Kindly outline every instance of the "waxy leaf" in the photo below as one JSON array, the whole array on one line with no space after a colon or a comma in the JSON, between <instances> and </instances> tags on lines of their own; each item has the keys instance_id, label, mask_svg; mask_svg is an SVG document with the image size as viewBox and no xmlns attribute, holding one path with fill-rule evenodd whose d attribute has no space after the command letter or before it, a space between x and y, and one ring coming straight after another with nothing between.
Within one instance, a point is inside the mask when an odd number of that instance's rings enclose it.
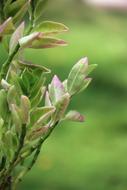
<instances>
[{"instance_id":1,"label":"waxy leaf","mask_svg":"<svg viewBox=\"0 0 127 190\"><path fill-rule=\"evenodd\" d=\"M53 106L47 106L43 107L39 107L35 108L32 112L31 110L30 116L31 120L30 118L31 123L30 123L32 127L33 123L34 125L36 121L37 122L38 119L44 116L45 118L45 114L46 115L51 112L55 110L55 107Z\"/></svg>"},{"instance_id":2,"label":"waxy leaf","mask_svg":"<svg viewBox=\"0 0 127 190\"><path fill-rule=\"evenodd\" d=\"M27 47L29 47L32 43L32 42L38 38L39 38L40 33L39 32L35 32L31 34L24 37L19 40L19 43L22 48Z\"/></svg>"},{"instance_id":3,"label":"waxy leaf","mask_svg":"<svg viewBox=\"0 0 127 190\"><path fill-rule=\"evenodd\" d=\"M26 61L18 60L18 64L19 62L20 67L24 69L25 68L29 68L33 70L38 69L42 72L46 73L50 73L51 71L51 70L41 65L34 64L30 62Z\"/></svg>"},{"instance_id":4,"label":"waxy leaf","mask_svg":"<svg viewBox=\"0 0 127 190\"><path fill-rule=\"evenodd\" d=\"M63 84L56 75L55 75L52 80L51 85L49 87L49 96L51 100L52 103L54 104L61 99L61 97L65 94L65 90Z\"/></svg>"},{"instance_id":5,"label":"waxy leaf","mask_svg":"<svg viewBox=\"0 0 127 190\"><path fill-rule=\"evenodd\" d=\"M29 114L31 106L30 100L29 100L27 96L22 95L21 98L21 103L20 107L21 111L21 116L22 124L28 124L30 119L30 115Z\"/></svg>"},{"instance_id":6,"label":"waxy leaf","mask_svg":"<svg viewBox=\"0 0 127 190\"><path fill-rule=\"evenodd\" d=\"M65 46L68 44L65 41L57 38L45 36L42 35L44 34L39 32L35 32L31 34L22 38L19 41L19 45L20 43L21 48L31 48L36 49L47 48L51 48L59 46Z\"/></svg>"},{"instance_id":7,"label":"waxy leaf","mask_svg":"<svg viewBox=\"0 0 127 190\"><path fill-rule=\"evenodd\" d=\"M79 93L85 90L91 82L92 80L92 78L85 78L80 87L80 89L78 93Z\"/></svg>"},{"instance_id":8,"label":"waxy leaf","mask_svg":"<svg viewBox=\"0 0 127 190\"><path fill-rule=\"evenodd\" d=\"M19 102L19 98L16 87L14 85L10 87L7 94L7 101L9 105L9 108L11 104L17 104L15 103Z\"/></svg>"},{"instance_id":9,"label":"waxy leaf","mask_svg":"<svg viewBox=\"0 0 127 190\"><path fill-rule=\"evenodd\" d=\"M9 48L9 52L10 54L14 52L12 51L14 51L16 47L19 42L17 41L23 36L24 28L24 23L23 21L13 34L10 40Z\"/></svg>"},{"instance_id":10,"label":"waxy leaf","mask_svg":"<svg viewBox=\"0 0 127 190\"><path fill-rule=\"evenodd\" d=\"M68 31L68 27L67 27L63 24L55 22L49 21L45 21L43 22L37 26L35 27L33 31L38 32L42 32L44 36L45 35L49 35L48 36L55 34L57 34Z\"/></svg>"},{"instance_id":11,"label":"waxy leaf","mask_svg":"<svg viewBox=\"0 0 127 190\"><path fill-rule=\"evenodd\" d=\"M65 119L66 120L74 121L79 122L84 122L84 116L82 115L78 112L74 110L70 111L66 114Z\"/></svg>"},{"instance_id":12,"label":"waxy leaf","mask_svg":"<svg viewBox=\"0 0 127 190\"><path fill-rule=\"evenodd\" d=\"M68 91L70 95L73 95L80 92L80 90L84 88L85 90L85 87L89 85L90 80L85 80L87 76L97 65L90 65L89 67L88 63L88 59L86 58L82 58L78 63L74 65L68 77L67 86Z\"/></svg>"},{"instance_id":13,"label":"waxy leaf","mask_svg":"<svg viewBox=\"0 0 127 190\"><path fill-rule=\"evenodd\" d=\"M19 133L20 133L21 129L21 124L22 124L20 116L17 110L18 110L16 105L15 104L11 104L10 107L10 109L12 117L13 122L15 126L16 131Z\"/></svg>"},{"instance_id":14,"label":"waxy leaf","mask_svg":"<svg viewBox=\"0 0 127 190\"><path fill-rule=\"evenodd\" d=\"M51 110L41 116L36 122L33 127L40 127L44 125L45 121L51 117L55 111L55 107L53 107L50 109Z\"/></svg>"},{"instance_id":15,"label":"waxy leaf","mask_svg":"<svg viewBox=\"0 0 127 190\"><path fill-rule=\"evenodd\" d=\"M57 101L56 105L55 103L56 110L53 116L53 121L56 122L61 120L62 119L65 112L69 104L70 100L70 95L67 93L63 95L59 101Z\"/></svg>"}]
</instances>

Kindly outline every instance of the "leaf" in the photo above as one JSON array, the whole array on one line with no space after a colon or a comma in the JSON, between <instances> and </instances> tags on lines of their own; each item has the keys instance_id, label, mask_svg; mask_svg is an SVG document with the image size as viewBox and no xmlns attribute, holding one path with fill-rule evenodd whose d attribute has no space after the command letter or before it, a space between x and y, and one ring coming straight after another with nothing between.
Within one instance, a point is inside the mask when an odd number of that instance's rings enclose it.
<instances>
[{"instance_id":1,"label":"leaf","mask_svg":"<svg viewBox=\"0 0 127 190\"><path fill-rule=\"evenodd\" d=\"M24 4L25 2L26 4L26 0L15 0L17 1L12 1L14 2L10 1L6 2L4 9L4 11L7 17L11 15L12 16L14 16L21 8Z\"/></svg>"},{"instance_id":2,"label":"leaf","mask_svg":"<svg viewBox=\"0 0 127 190\"><path fill-rule=\"evenodd\" d=\"M74 110L70 111L69 111L66 115L64 119L67 120L79 122L84 122L84 116L82 115L78 112Z\"/></svg>"},{"instance_id":3,"label":"leaf","mask_svg":"<svg viewBox=\"0 0 127 190\"><path fill-rule=\"evenodd\" d=\"M0 91L0 115L4 121L5 120L6 120L7 115L8 111L7 99L7 95L5 90L3 89L1 90Z\"/></svg>"},{"instance_id":4,"label":"leaf","mask_svg":"<svg viewBox=\"0 0 127 190\"><path fill-rule=\"evenodd\" d=\"M80 89L78 93L79 93L85 90L91 82L92 80L92 78L85 78L80 87Z\"/></svg>"},{"instance_id":5,"label":"leaf","mask_svg":"<svg viewBox=\"0 0 127 190\"><path fill-rule=\"evenodd\" d=\"M49 87L49 96L51 100L52 103L54 104L61 99L61 97L65 94L65 90L63 84L62 83L56 75L55 75L52 80L51 85Z\"/></svg>"},{"instance_id":6,"label":"leaf","mask_svg":"<svg viewBox=\"0 0 127 190\"><path fill-rule=\"evenodd\" d=\"M56 105L55 103L56 110L53 116L53 121L56 122L61 120L69 104L70 100L70 95L67 93L63 95L59 101L57 101Z\"/></svg>"},{"instance_id":7,"label":"leaf","mask_svg":"<svg viewBox=\"0 0 127 190\"><path fill-rule=\"evenodd\" d=\"M42 32L44 36L45 35L48 35L49 36L53 34L57 34L68 31L68 27L67 27L63 24L56 22L49 21L45 21L43 22L37 26L32 30L35 32Z\"/></svg>"},{"instance_id":8,"label":"leaf","mask_svg":"<svg viewBox=\"0 0 127 190\"><path fill-rule=\"evenodd\" d=\"M45 124L43 123L52 116L55 111L55 107L53 107L50 109L51 110L41 116L36 122L33 127L40 127Z\"/></svg>"},{"instance_id":9,"label":"leaf","mask_svg":"<svg viewBox=\"0 0 127 190\"><path fill-rule=\"evenodd\" d=\"M37 21L39 17L43 14L44 10L45 7L48 1L49 0L38 0L37 4L36 5L34 13L34 17L35 21Z\"/></svg>"},{"instance_id":10,"label":"leaf","mask_svg":"<svg viewBox=\"0 0 127 190\"><path fill-rule=\"evenodd\" d=\"M16 104L17 100L17 96L19 99L16 88L14 85L10 87L7 94L7 101L9 105L9 108L11 104Z\"/></svg>"},{"instance_id":11,"label":"leaf","mask_svg":"<svg viewBox=\"0 0 127 190\"><path fill-rule=\"evenodd\" d=\"M29 139L27 140L31 140L29 141L34 140L35 140L39 138L43 135L48 131L48 126L44 126L39 128L32 130L34 131L31 131L27 138Z\"/></svg>"},{"instance_id":12,"label":"leaf","mask_svg":"<svg viewBox=\"0 0 127 190\"><path fill-rule=\"evenodd\" d=\"M45 106L52 106L51 101L49 96L49 92L47 91L46 90L45 97Z\"/></svg>"},{"instance_id":13,"label":"leaf","mask_svg":"<svg viewBox=\"0 0 127 190\"><path fill-rule=\"evenodd\" d=\"M10 70L10 81L9 82L13 85L15 86L17 93L18 96L20 97L22 95L22 91L18 78L19 80L19 76L12 70L11 72Z\"/></svg>"},{"instance_id":14,"label":"leaf","mask_svg":"<svg viewBox=\"0 0 127 190\"><path fill-rule=\"evenodd\" d=\"M19 23L25 15L27 13L29 6L29 1L28 1L18 10L17 14L13 17L13 22L15 23Z\"/></svg>"},{"instance_id":15,"label":"leaf","mask_svg":"<svg viewBox=\"0 0 127 190\"><path fill-rule=\"evenodd\" d=\"M84 86L86 85L87 80L85 80L87 75L94 69L96 69L94 68L98 65L93 64L95 65L88 65L88 59L86 58L81 59L77 64L75 64L71 70L71 71L68 77L67 86L68 91L71 96L75 94L80 92L80 91L83 87ZM88 82L87 84L88 87ZM91 81L87 81L89 82Z\"/></svg>"},{"instance_id":16,"label":"leaf","mask_svg":"<svg viewBox=\"0 0 127 190\"><path fill-rule=\"evenodd\" d=\"M53 106L46 106L44 107L38 107L34 108L30 115L31 120L30 118L31 122L31 126L35 124L35 121L36 123L38 119L44 116L45 118L45 114L47 117L47 114L55 110L55 107Z\"/></svg>"},{"instance_id":17,"label":"leaf","mask_svg":"<svg viewBox=\"0 0 127 190\"><path fill-rule=\"evenodd\" d=\"M66 78L63 82L63 87L64 85L65 92L67 92L67 80Z\"/></svg>"},{"instance_id":18,"label":"leaf","mask_svg":"<svg viewBox=\"0 0 127 190\"><path fill-rule=\"evenodd\" d=\"M20 43L21 48L31 48L36 49L47 48L51 48L59 46L65 46L68 44L65 41L60 39L46 36L47 37L43 36L43 34L38 32L35 32L31 34L22 38L19 41L19 45Z\"/></svg>"},{"instance_id":19,"label":"leaf","mask_svg":"<svg viewBox=\"0 0 127 190\"><path fill-rule=\"evenodd\" d=\"M10 110L12 115L12 119L15 126L16 131L19 133L20 133L21 129L21 125L22 123L20 117L20 116L17 110L18 110L15 104L10 104Z\"/></svg>"},{"instance_id":20,"label":"leaf","mask_svg":"<svg viewBox=\"0 0 127 190\"><path fill-rule=\"evenodd\" d=\"M39 37L40 33L39 32L35 32L31 34L24 37L19 40L19 43L22 48L27 47L29 47L31 45L32 41L33 41L37 38Z\"/></svg>"},{"instance_id":21,"label":"leaf","mask_svg":"<svg viewBox=\"0 0 127 190\"><path fill-rule=\"evenodd\" d=\"M77 64L75 64L71 70L71 71L68 77L67 86L68 91L70 95L72 95L76 93L78 91L81 84L85 77L85 73L88 67L88 59L86 58L81 59Z\"/></svg>"},{"instance_id":22,"label":"leaf","mask_svg":"<svg viewBox=\"0 0 127 190\"><path fill-rule=\"evenodd\" d=\"M29 48L38 49L52 48L60 46L66 46L67 44L64 40L56 38L50 37L44 37L36 39L35 39L29 47Z\"/></svg>"},{"instance_id":23,"label":"leaf","mask_svg":"<svg viewBox=\"0 0 127 190\"><path fill-rule=\"evenodd\" d=\"M31 99L31 107L35 107L39 105L39 104L42 100L42 99L44 96L46 88L45 87L41 87L38 91L36 95L34 95L36 96Z\"/></svg>"},{"instance_id":24,"label":"leaf","mask_svg":"<svg viewBox=\"0 0 127 190\"><path fill-rule=\"evenodd\" d=\"M51 72L50 69L47 68L41 65L34 64L30 62L21 60L18 60L18 62L20 66L20 67L24 68L28 67L26 68L30 68L34 70L36 69L40 69L42 72L46 73L50 73Z\"/></svg>"},{"instance_id":25,"label":"leaf","mask_svg":"<svg viewBox=\"0 0 127 190\"><path fill-rule=\"evenodd\" d=\"M21 118L22 124L28 124L30 120L30 116L29 118L30 115L29 114L31 106L31 104L29 98L26 96L22 95L21 98L21 103L20 107L21 111Z\"/></svg>"},{"instance_id":26,"label":"leaf","mask_svg":"<svg viewBox=\"0 0 127 190\"><path fill-rule=\"evenodd\" d=\"M29 4L30 6L30 1L28 0L17 0L11 3L11 2L5 4L4 12L5 12L6 17L10 17L9 16L13 17L13 21L15 24L19 24L20 23L22 19L25 15L28 10Z\"/></svg>"},{"instance_id":27,"label":"leaf","mask_svg":"<svg viewBox=\"0 0 127 190\"><path fill-rule=\"evenodd\" d=\"M24 22L22 22L13 34L10 40L9 49L9 53L12 54L16 47L18 43L18 40L23 36L24 28Z\"/></svg>"},{"instance_id":28,"label":"leaf","mask_svg":"<svg viewBox=\"0 0 127 190\"><path fill-rule=\"evenodd\" d=\"M4 35L9 34L13 32L15 27L14 27L11 16L10 18L9 18L1 25L0 26L0 37Z\"/></svg>"}]
</instances>

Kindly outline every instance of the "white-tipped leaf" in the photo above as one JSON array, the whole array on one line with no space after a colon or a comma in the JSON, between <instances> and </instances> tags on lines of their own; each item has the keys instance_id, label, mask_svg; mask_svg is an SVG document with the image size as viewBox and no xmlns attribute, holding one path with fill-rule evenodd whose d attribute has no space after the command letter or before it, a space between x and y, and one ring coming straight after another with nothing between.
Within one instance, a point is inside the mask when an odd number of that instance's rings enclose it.
<instances>
[{"instance_id":1,"label":"white-tipped leaf","mask_svg":"<svg viewBox=\"0 0 127 190\"><path fill-rule=\"evenodd\" d=\"M53 78L51 83L49 87L49 96L50 98L52 103L54 104L61 99L61 97L65 94L65 90L63 84L57 76L55 75Z\"/></svg>"}]
</instances>

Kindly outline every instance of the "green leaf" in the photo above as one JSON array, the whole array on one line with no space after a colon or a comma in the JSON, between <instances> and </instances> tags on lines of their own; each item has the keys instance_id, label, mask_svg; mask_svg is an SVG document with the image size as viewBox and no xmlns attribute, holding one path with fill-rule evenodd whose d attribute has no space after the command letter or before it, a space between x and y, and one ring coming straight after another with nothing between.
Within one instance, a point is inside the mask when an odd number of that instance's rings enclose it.
<instances>
[{"instance_id":1,"label":"green leaf","mask_svg":"<svg viewBox=\"0 0 127 190\"><path fill-rule=\"evenodd\" d=\"M39 104L42 100L44 96L46 88L45 87L41 87L38 91L36 95L36 96L31 99L31 107L35 107L39 105Z\"/></svg>"},{"instance_id":2,"label":"green leaf","mask_svg":"<svg viewBox=\"0 0 127 190\"><path fill-rule=\"evenodd\" d=\"M0 26L0 37L7 34L11 34L14 30L15 28L12 21L12 18L11 17L9 18L1 25Z\"/></svg>"},{"instance_id":3,"label":"green leaf","mask_svg":"<svg viewBox=\"0 0 127 190\"><path fill-rule=\"evenodd\" d=\"M20 67L24 69L25 68L29 68L33 70L38 69L42 72L46 73L50 73L51 72L50 69L47 68L41 65L34 64L30 62L26 61L18 60L18 62L20 66Z\"/></svg>"},{"instance_id":4,"label":"green leaf","mask_svg":"<svg viewBox=\"0 0 127 190\"><path fill-rule=\"evenodd\" d=\"M41 116L36 122L33 127L39 127L43 126L45 121L51 117L55 111L55 107L50 107L50 111L49 111Z\"/></svg>"},{"instance_id":5,"label":"green leaf","mask_svg":"<svg viewBox=\"0 0 127 190\"><path fill-rule=\"evenodd\" d=\"M28 1L18 10L17 14L13 17L13 22L16 23L20 23L20 22L23 18L27 12L30 4L29 5L29 1Z\"/></svg>"},{"instance_id":6,"label":"green leaf","mask_svg":"<svg viewBox=\"0 0 127 190\"><path fill-rule=\"evenodd\" d=\"M12 16L14 16L21 8L24 4L25 2L26 4L26 0L17 0L13 2L9 0L5 5L4 10L5 13L7 17L11 15Z\"/></svg>"},{"instance_id":7,"label":"green leaf","mask_svg":"<svg viewBox=\"0 0 127 190\"><path fill-rule=\"evenodd\" d=\"M21 132L21 128L22 122L20 118L20 116L18 110L19 110L17 106L14 104L10 104L10 109L12 117L13 122L15 126L16 132L20 133Z\"/></svg>"},{"instance_id":8,"label":"green leaf","mask_svg":"<svg viewBox=\"0 0 127 190\"><path fill-rule=\"evenodd\" d=\"M37 26L32 30L35 32L42 32L43 35L48 35L49 36L53 34L57 34L68 31L68 28L63 24L55 22L49 21L45 21L43 22Z\"/></svg>"},{"instance_id":9,"label":"green leaf","mask_svg":"<svg viewBox=\"0 0 127 190\"><path fill-rule=\"evenodd\" d=\"M21 111L21 118L22 124L28 124L30 120L30 112L31 104L29 98L26 96L22 95L21 98L21 103L20 107Z\"/></svg>"},{"instance_id":10,"label":"green leaf","mask_svg":"<svg viewBox=\"0 0 127 190\"><path fill-rule=\"evenodd\" d=\"M30 1L28 0L17 0L11 3L11 2L6 3L4 9L4 10L6 17L10 17L9 16L13 17L13 21L15 24L19 24L21 21L23 17L24 17L28 10L30 3Z\"/></svg>"},{"instance_id":11,"label":"green leaf","mask_svg":"<svg viewBox=\"0 0 127 190\"><path fill-rule=\"evenodd\" d=\"M59 101L57 101L56 105L55 103L56 110L53 116L53 121L56 122L61 120L62 119L65 112L69 104L70 100L70 96L67 92L65 95L63 95Z\"/></svg>"},{"instance_id":12,"label":"green leaf","mask_svg":"<svg viewBox=\"0 0 127 190\"><path fill-rule=\"evenodd\" d=\"M91 82L92 80L92 78L88 78L84 79L84 80L81 85L80 88L79 92L76 93L79 93L85 90Z\"/></svg>"},{"instance_id":13,"label":"green leaf","mask_svg":"<svg viewBox=\"0 0 127 190\"><path fill-rule=\"evenodd\" d=\"M19 76L12 70L10 73L10 81L9 81L11 85L14 85L16 89L18 97L20 97L22 95L22 91L19 80Z\"/></svg>"},{"instance_id":14,"label":"green leaf","mask_svg":"<svg viewBox=\"0 0 127 190\"><path fill-rule=\"evenodd\" d=\"M64 119L67 120L79 122L84 122L84 116L82 115L78 112L74 110L70 111L69 111L66 115Z\"/></svg>"},{"instance_id":15,"label":"green leaf","mask_svg":"<svg viewBox=\"0 0 127 190\"><path fill-rule=\"evenodd\" d=\"M2 118L2 119L6 120L7 115L8 111L7 98L7 94L5 90L3 89L1 90L0 91L0 115Z\"/></svg>"},{"instance_id":16,"label":"green leaf","mask_svg":"<svg viewBox=\"0 0 127 190\"><path fill-rule=\"evenodd\" d=\"M97 65L93 64L95 65L88 65L88 59L86 58L81 59L77 64L75 64L71 70L71 71L68 77L67 84L67 88L70 95L73 95L80 92L80 90L84 88L84 90L86 86L87 87L91 80L90 78L88 81L86 79L87 75L95 69Z\"/></svg>"},{"instance_id":17,"label":"green leaf","mask_svg":"<svg viewBox=\"0 0 127 190\"><path fill-rule=\"evenodd\" d=\"M45 114L46 115L51 112L55 110L55 107L53 106L46 106L44 107L37 107L32 110L34 111L31 111L30 118L31 118L30 121L31 121L30 125L32 126L36 123L38 119L44 116L45 118Z\"/></svg>"},{"instance_id":18,"label":"green leaf","mask_svg":"<svg viewBox=\"0 0 127 190\"><path fill-rule=\"evenodd\" d=\"M19 99L16 88L14 85L10 87L7 94L7 101L9 105L9 108L11 104L16 104L17 102L18 101L19 103L19 100L16 99Z\"/></svg>"},{"instance_id":19,"label":"green leaf","mask_svg":"<svg viewBox=\"0 0 127 190\"><path fill-rule=\"evenodd\" d=\"M48 1L49 0L38 0L36 5L34 13L34 18L36 22L39 18L39 16L40 18L43 13L45 9L44 9Z\"/></svg>"},{"instance_id":20,"label":"green leaf","mask_svg":"<svg viewBox=\"0 0 127 190\"><path fill-rule=\"evenodd\" d=\"M40 79L36 82L35 83L31 89L30 93L30 95L31 93L30 98L36 96L36 95L39 90L40 89L44 86L45 78L43 75L43 73L40 77Z\"/></svg>"},{"instance_id":21,"label":"green leaf","mask_svg":"<svg viewBox=\"0 0 127 190\"><path fill-rule=\"evenodd\" d=\"M24 28L24 22L22 22L13 34L10 40L9 49L9 53L12 54L16 47L18 43L18 40L23 36Z\"/></svg>"},{"instance_id":22,"label":"green leaf","mask_svg":"<svg viewBox=\"0 0 127 190\"><path fill-rule=\"evenodd\" d=\"M72 95L78 92L79 89L81 84L85 77L85 73L88 67L88 59L86 58L81 59L77 64L75 64L71 70L71 71L68 77L67 86L68 91L70 95Z\"/></svg>"}]
</instances>

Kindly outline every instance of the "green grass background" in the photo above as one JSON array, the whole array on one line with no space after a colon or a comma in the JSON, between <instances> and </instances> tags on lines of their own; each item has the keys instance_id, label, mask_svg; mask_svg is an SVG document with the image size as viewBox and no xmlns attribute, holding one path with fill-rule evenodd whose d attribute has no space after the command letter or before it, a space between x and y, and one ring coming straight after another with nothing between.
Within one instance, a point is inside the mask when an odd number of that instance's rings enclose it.
<instances>
[{"instance_id":1,"label":"green grass background","mask_svg":"<svg viewBox=\"0 0 127 190\"><path fill-rule=\"evenodd\" d=\"M41 50L26 50L26 58L38 64L41 64L52 69L52 77L55 72L63 81L66 78L71 67L83 56L88 56L90 63L98 63L98 68L90 75L93 77L93 81L86 91L74 98L70 106L72 109L76 109L85 115L86 120L84 124L80 124L69 122L64 122L56 129L48 140L43 146L41 154L36 164L31 172L26 177L18 189L23 190L95 190L127 190L127 13L122 11L108 11L100 9L86 7L81 1L73 0L54 0L49 3L43 19L58 21L63 22L70 27L69 33L61 36L69 42L69 47ZM3 54L1 49L0 60L3 60L2 56Z\"/></svg>"}]
</instances>

